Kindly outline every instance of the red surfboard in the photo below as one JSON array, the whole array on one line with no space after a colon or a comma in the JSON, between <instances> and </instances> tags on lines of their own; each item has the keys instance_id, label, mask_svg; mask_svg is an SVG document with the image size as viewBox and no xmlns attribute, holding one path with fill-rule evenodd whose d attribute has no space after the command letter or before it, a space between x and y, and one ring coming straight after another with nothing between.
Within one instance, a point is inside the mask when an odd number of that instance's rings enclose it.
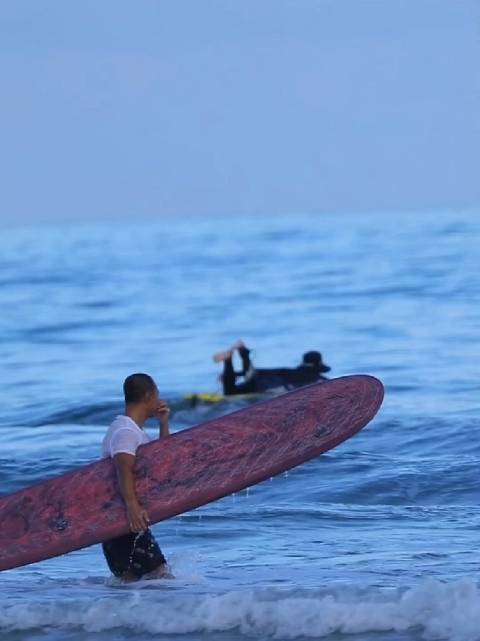
<instances>
[{"instance_id":1,"label":"red surfboard","mask_svg":"<svg viewBox=\"0 0 480 641\"><path fill-rule=\"evenodd\" d=\"M152 523L167 519L248 487L309 460L334 447L356 433L374 417L383 400L383 384L373 377L360 375L343 377L299 389L141 446L137 453L136 475L139 500L147 510ZM20 491L0 498L0 571L50 558L122 535L129 531L124 505L118 489L113 461L105 459Z\"/></svg>"}]
</instances>

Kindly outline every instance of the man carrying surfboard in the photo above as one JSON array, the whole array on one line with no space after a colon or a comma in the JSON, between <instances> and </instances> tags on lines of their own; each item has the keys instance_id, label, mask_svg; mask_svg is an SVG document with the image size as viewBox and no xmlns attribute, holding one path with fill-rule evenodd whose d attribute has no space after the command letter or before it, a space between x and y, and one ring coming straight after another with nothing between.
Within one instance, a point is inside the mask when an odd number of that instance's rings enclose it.
<instances>
[{"instance_id":1,"label":"man carrying surfboard","mask_svg":"<svg viewBox=\"0 0 480 641\"><path fill-rule=\"evenodd\" d=\"M157 418L159 422L159 438L169 437L169 409L167 403L159 398L159 392L154 380L148 374L138 373L125 378L123 387L125 399L125 414L117 416L108 429L102 444L102 458L112 458L116 467L120 490L124 500L131 532L103 543L102 547L108 566L114 575L125 580L136 580L142 577L154 578L171 576L166 560L158 544L148 526L149 520L148 514L138 501L136 490L134 469L137 447L151 440L144 430L144 425L148 418Z\"/></svg>"},{"instance_id":2,"label":"man carrying surfboard","mask_svg":"<svg viewBox=\"0 0 480 641\"><path fill-rule=\"evenodd\" d=\"M324 364L320 353L316 351L309 351L304 354L300 365L295 368L280 368L258 369L253 366L250 359L250 351L242 341L237 341L230 349L223 352L216 353L213 357L214 362L223 362L223 372L221 376L224 395L234 395L256 393L260 393L271 390L281 390L285 391L327 379L324 375L331 368ZM242 362L242 371L236 372L233 365L233 355L237 350ZM235 382L241 377L245 379L240 383Z\"/></svg>"}]
</instances>

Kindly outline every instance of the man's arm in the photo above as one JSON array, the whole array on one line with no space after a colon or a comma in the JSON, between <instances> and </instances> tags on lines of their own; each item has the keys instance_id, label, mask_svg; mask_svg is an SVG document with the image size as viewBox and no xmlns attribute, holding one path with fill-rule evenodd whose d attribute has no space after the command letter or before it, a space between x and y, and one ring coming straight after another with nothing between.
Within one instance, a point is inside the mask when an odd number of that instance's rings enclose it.
<instances>
[{"instance_id":1,"label":"man's arm","mask_svg":"<svg viewBox=\"0 0 480 641\"><path fill-rule=\"evenodd\" d=\"M117 453L113 458L116 467L121 493L124 500L127 512L130 528L134 532L139 532L146 529L149 523L149 518L147 512L140 504L137 497L136 490L134 467L136 458L134 455L125 453Z\"/></svg>"}]
</instances>

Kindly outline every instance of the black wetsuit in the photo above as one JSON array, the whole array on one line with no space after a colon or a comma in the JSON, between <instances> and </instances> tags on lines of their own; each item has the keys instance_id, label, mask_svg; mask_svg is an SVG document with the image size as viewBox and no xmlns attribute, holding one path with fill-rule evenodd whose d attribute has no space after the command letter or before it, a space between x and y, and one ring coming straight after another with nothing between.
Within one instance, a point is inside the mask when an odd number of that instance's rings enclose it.
<instances>
[{"instance_id":1,"label":"black wetsuit","mask_svg":"<svg viewBox=\"0 0 480 641\"><path fill-rule=\"evenodd\" d=\"M231 357L224 361L224 369L222 378L224 395L234 395L265 392L269 390L282 388L286 390L292 389L317 382L326 379L315 365L309 364L303 364L295 368L256 369L252 366L247 348L238 349L242 362L243 370L235 373ZM245 381L237 384L236 380L240 377L245 377Z\"/></svg>"}]
</instances>

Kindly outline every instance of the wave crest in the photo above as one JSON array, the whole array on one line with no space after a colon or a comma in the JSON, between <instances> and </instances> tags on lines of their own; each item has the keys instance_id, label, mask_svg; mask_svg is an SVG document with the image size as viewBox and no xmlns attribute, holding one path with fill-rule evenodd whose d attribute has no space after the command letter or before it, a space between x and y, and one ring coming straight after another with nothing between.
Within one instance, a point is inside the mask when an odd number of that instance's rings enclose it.
<instances>
[{"instance_id":1,"label":"wave crest","mask_svg":"<svg viewBox=\"0 0 480 641\"><path fill-rule=\"evenodd\" d=\"M220 594L174 594L169 590L131 588L112 598L110 590L107 598L66 600L0 606L0 626L10 631L39 629L48 627L79 628L89 632L99 632L118 628L159 635L222 632L236 632L243 636L279 639L320 638L336 633L357 634L376 632L400 632L420 630L426 638L459 641L478 641L480 637L480 593L477 585L471 578L449 583L428 579L413 589L383 591L371 589L360 592L339 588L333 591L295 591L263 590L233 591Z\"/></svg>"}]
</instances>

